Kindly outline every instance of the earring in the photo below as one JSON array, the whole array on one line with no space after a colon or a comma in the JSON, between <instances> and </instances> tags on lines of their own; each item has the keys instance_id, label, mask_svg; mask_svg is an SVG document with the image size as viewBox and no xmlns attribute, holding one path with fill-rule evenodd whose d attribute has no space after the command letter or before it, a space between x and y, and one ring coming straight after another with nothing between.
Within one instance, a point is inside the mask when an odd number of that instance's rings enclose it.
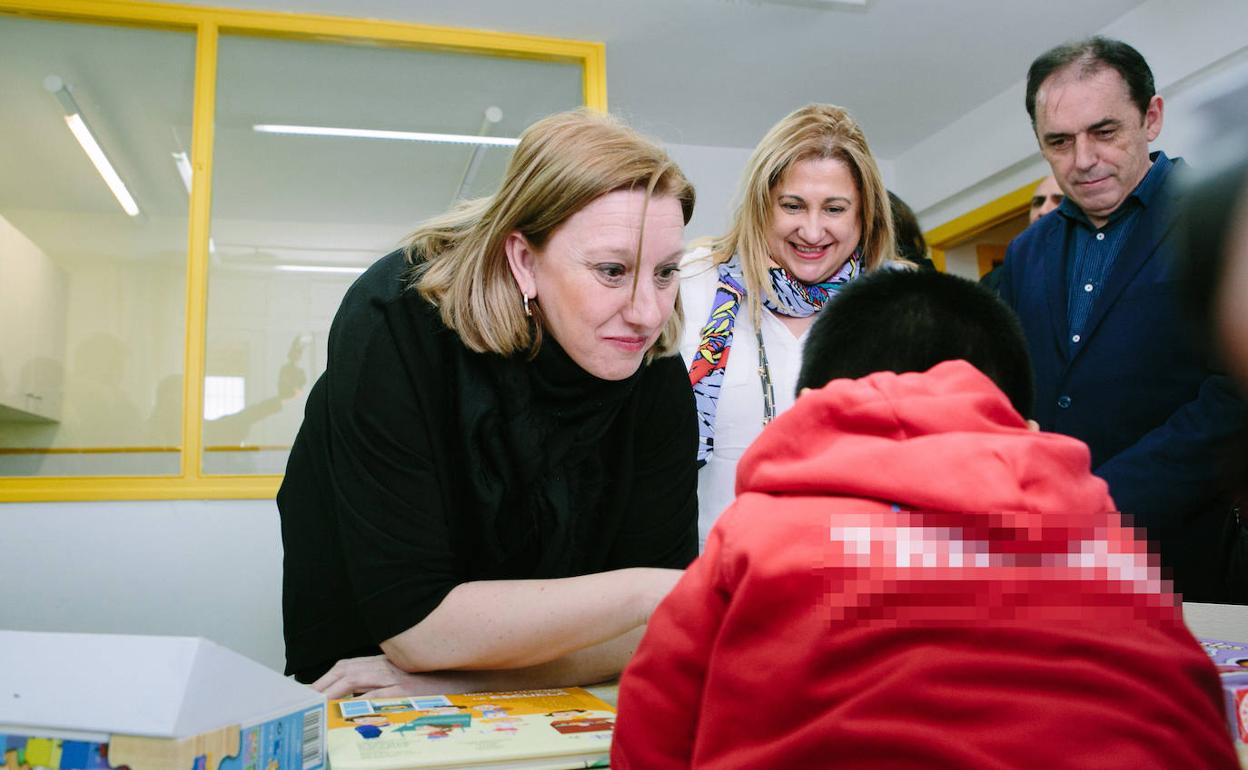
<instances>
[{"instance_id":1,"label":"earring","mask_svg":"<svg viewBox=\"0 0 1248 770\"><path fill-rule=\"evenodd\" d=\"M523 298L523 302L524 310L526 317L531 317L530 298L527 294L522 294Z\"/></svg>"}]
</instances>

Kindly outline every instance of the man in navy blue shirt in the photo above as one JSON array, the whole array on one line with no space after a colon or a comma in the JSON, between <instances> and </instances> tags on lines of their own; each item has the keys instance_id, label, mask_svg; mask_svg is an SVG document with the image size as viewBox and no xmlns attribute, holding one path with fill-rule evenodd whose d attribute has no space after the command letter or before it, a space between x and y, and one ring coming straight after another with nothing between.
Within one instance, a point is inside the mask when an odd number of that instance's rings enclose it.
<instances>
[{"instance_id":1,"label":"man in navy blue shirt","mask_svg":"<svg viewBox=\"0 0 1248 770\"><path fill-rule=\"evenodd\" d=\"M1179 307L1176 292L1176 212L1184 163L1148 149L1162 129L1164 106L1147 63L1133 47L1119 41L1098 37L1051 49L1031 63L1025 101L1040 148L1066 198L1056 212L1028 229L1009 246L999 293L1020 315L1036 370L1036 419L1043 429L1073 435L1089 444L1094 472L1108 482L1114 501L1158 545L1163 563L1173 571L1177 589L1189 600L1226 601L1236 593L1223 575L1230 520L1223 461L1228 443L1248 427L1248 411L1231 383L1214 368Z\"/></svg>"}]
</instances>

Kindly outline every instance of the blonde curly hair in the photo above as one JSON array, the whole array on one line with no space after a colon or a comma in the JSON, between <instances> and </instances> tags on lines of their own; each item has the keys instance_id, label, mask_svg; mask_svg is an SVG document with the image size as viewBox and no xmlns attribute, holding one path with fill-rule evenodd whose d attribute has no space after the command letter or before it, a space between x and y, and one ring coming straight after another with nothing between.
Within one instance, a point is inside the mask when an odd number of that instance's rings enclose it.
<instances>
[{"instance_id":1,"label":"blonde curly hair","mask_svg":"<svg viewBox=\"0 0 1248 770\"><path fill-rule=\"evenodd\" d=\"M851 172L861 198L861 245L865 271L871 271L895 259L894 237L887 190L862 130L845 109L830 104L810 104L792 112L773 126L756 147L747 165L742 186L742 198L730 230L725 235L709 240L713 264L723 263L739 252L751 315L757 324L760 317L762 292L771 292L768 272L771 262L767 238L773 215L772 191L788 169L800 161L831 158L843 162Z\"/></svg>"}]
</instances>

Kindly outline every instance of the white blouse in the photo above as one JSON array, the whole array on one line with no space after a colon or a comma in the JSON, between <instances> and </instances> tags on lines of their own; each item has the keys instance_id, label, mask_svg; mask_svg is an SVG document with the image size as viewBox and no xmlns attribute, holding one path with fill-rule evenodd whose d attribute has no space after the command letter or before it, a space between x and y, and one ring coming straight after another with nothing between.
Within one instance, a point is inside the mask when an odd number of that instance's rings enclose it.
<instances>
[{"instance_id":1,"label":"white blouse","mask_svg":"<svg viewBox=\"0 0 1248 770\"><path fill-rule=\"evenodd\" d=\"M699 508L699 550L704 546L712 525L734 499L736 466L743 452L761 431L764 412L763 388L758 371L758 347L754 326L749 316L748 297L743 303L736 320L716 414L713 452L709 461L699 472L698 488ZM696 249L682 259L680 293L685 325L679 350L687 369L698 347L701 331L709 316L718 284L718 269L711 262L709 249ZM774 390L777 415L792 406L801 363L801 353L808 333L797 338L772 312L762 309L762 335Z\"/></svg>"}]
</instances>

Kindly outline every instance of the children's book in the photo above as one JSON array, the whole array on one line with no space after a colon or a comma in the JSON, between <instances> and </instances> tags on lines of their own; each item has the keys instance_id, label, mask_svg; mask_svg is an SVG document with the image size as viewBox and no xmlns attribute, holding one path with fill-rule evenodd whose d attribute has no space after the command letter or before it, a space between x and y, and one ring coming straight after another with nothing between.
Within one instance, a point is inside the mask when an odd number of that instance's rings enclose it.
<instances>
[{"instance_id":1,"label":"children's book","mask_svg":"<svg viewBox=\"0 0 1248 770\"><path fill-rule=\"evenodd\" d=\"M330 702L327 718L327 747L331 770L413 770L424 768L511 770L563 770L607 767L616 709L579 687L541 690L371 699L341 699Z\"/></svg>"},{"instance_id":2,"label":"children's book","mask_svg":"<svg viewBox=\"0 0 1248 770\"><path fill-rule=\"evenodd\" d=\"M1200 638L1200 642L1217 668L1221 679L1227 724L1243 767L1248 768L1248 643L1234 642L1204 638Z\"/></svg>"}]
</instances>

